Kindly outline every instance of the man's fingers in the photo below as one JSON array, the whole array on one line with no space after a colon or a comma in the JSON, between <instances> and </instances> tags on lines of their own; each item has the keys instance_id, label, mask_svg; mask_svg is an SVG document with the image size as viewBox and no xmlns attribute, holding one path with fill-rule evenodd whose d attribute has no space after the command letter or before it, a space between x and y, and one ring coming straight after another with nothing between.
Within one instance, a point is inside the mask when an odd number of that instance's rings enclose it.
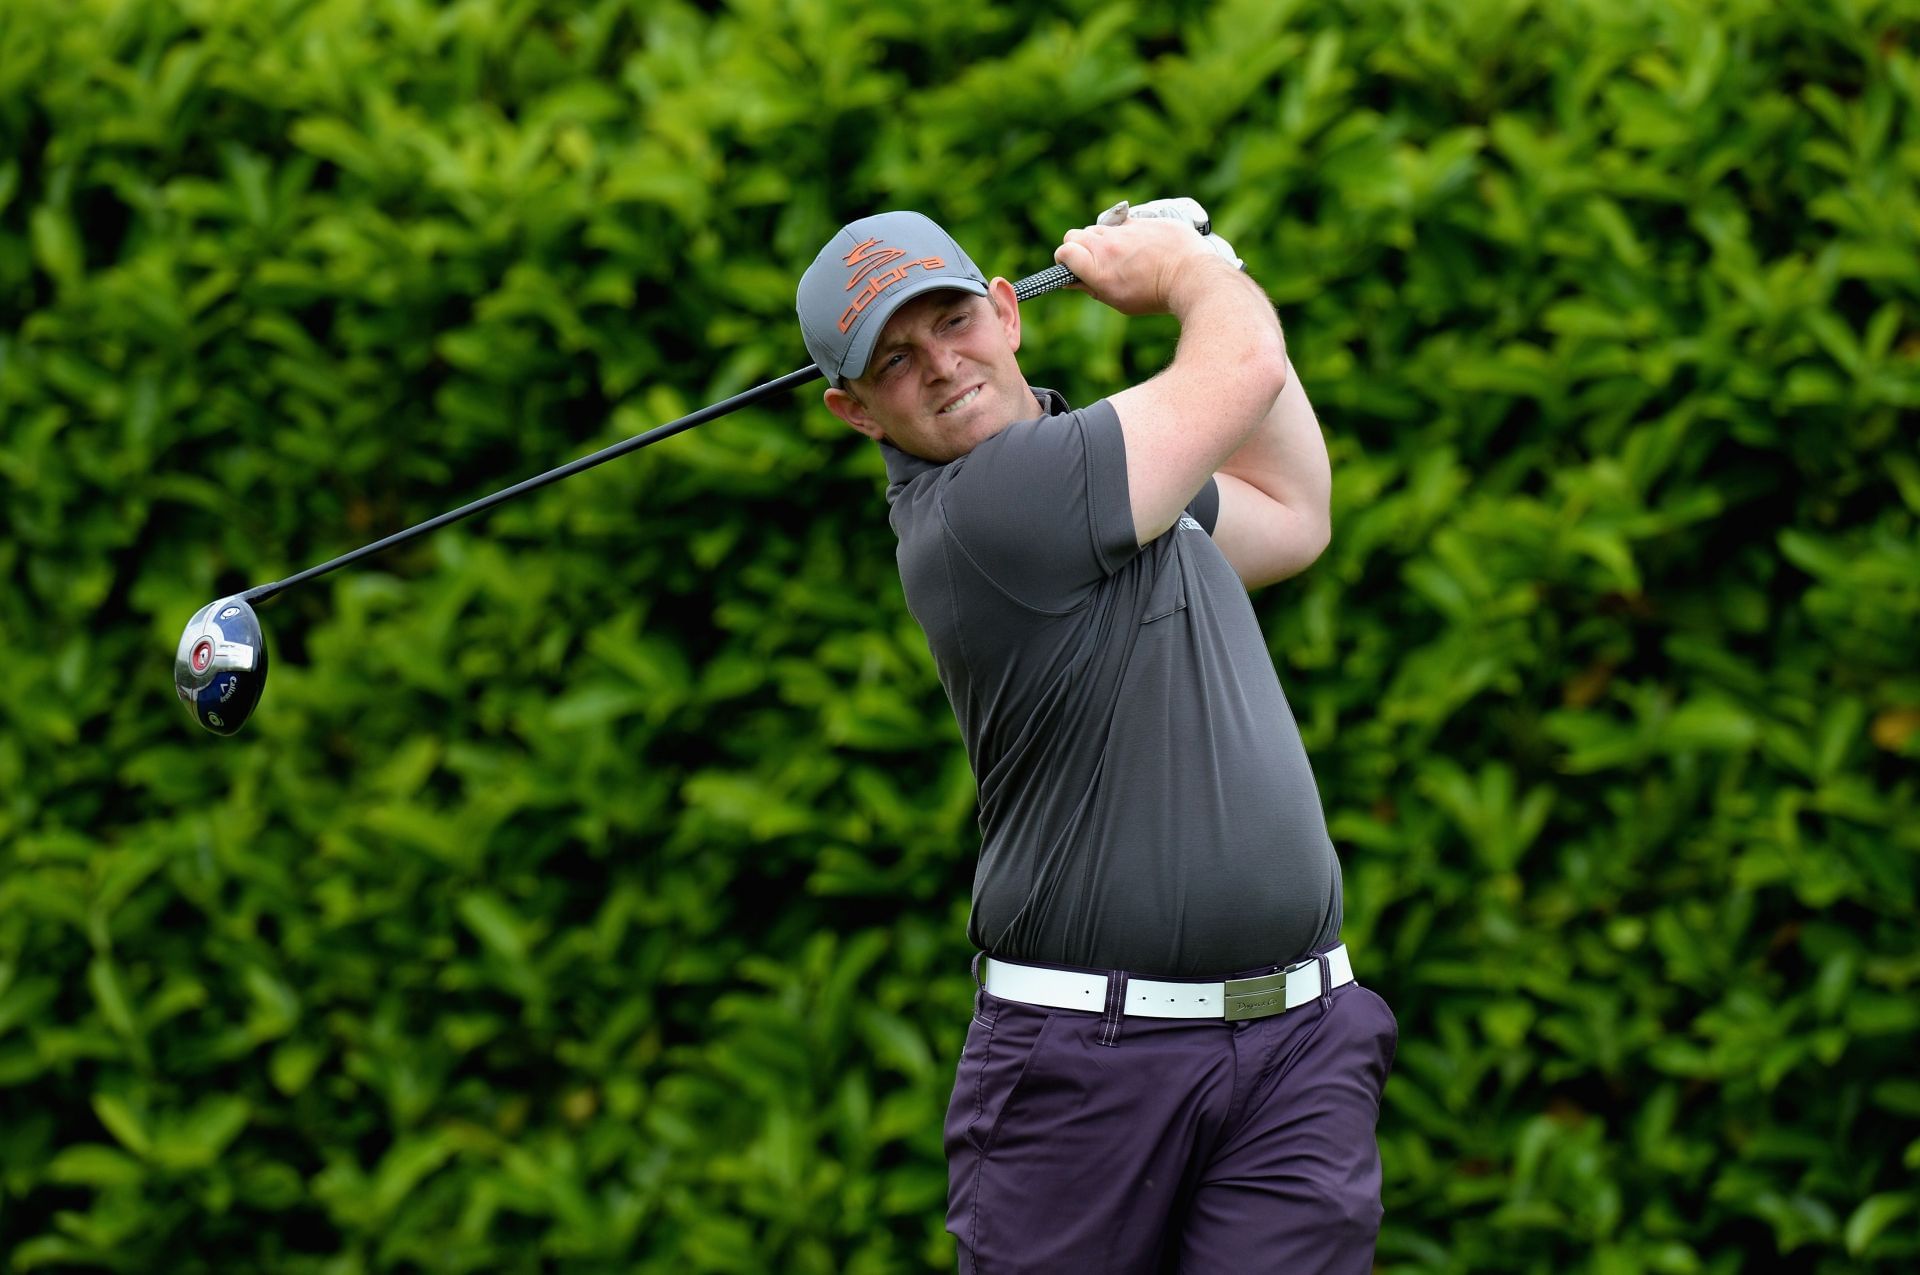
<instances>
[{"instance_id":1,"label":"man's fingers","mask_svg":"<svg viewBox=\"0 0 1920 1275\"><path fill-rule=\"evenodd\" d=\"M1055 254L1056 263L1069 266L1078 275L1083 272L1075 266L1075 259L1082 265L1090 265L1092 258L1092 244L1105 234L1106 227L1096 226L1070 229L1063 234L1063 242ZM1072 261L1062 255L1067 251L1077 255Z\"/></svg>"},{"instance_id":2,"label":"man's fingers","mask_svg":"<svg viewBox=\"0 0 1920 1275\"><path fill-rule=\"evenodd\" d=\"M1076 236L1085 236L1085 231L1069 230L1064 237L1064 242L1054 252L1054 261L1070 270L1079 278L1084 278L1092 262L1092 253Z\"/></svg>"}]
</instances>

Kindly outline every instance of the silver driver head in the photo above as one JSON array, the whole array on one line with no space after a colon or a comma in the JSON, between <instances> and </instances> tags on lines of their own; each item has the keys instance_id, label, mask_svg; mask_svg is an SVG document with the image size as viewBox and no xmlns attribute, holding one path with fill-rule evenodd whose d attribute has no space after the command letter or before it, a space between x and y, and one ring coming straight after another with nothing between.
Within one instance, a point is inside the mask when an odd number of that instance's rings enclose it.
<instances>
[{"instance_id":1,"label":"silver driver head","mask_svg":"<svg viewBox=\"0 0 1920 1275\"><path fill-rule=\"evenodd\" d=\"M251 606L238 594L209 603L190 619L181 638L174 664L175 690L196 721L208 730L221 735L233 735L244 724L259 701L267 675L267 655L263 631Z\"/></svg>"}]
</instances>

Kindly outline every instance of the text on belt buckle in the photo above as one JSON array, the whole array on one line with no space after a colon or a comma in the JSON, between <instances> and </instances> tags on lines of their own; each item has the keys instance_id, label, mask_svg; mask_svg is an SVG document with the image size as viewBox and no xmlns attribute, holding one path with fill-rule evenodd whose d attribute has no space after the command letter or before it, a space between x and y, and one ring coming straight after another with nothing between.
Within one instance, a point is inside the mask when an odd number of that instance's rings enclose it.
<instances>
[{"instance_id":1,"label":"text on belt buckle","mask_svg":"<svg viewBox=\"0 0 1920 1275\"><path fill-rule=\"evenodd\" d=\"M1287 970L1278 973L1241 979L1226 980L1224 984L1224 1020L1235 1021L1259 1018L1283 1012L1286 1008L1286 992Z\"/></svg>"}]
</instances>

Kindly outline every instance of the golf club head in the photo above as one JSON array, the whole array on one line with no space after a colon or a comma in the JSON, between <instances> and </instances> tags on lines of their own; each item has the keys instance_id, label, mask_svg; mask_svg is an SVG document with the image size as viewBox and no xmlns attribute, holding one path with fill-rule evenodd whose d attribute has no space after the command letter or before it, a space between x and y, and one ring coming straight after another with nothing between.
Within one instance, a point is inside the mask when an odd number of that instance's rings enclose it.
<instances>
[{"instance_id":1,"label":"golf club head","mask_svg":"<svg viewBox=\"0 0 1920 1275\"><path fill-rule=\"evenodd\" d=\"M237 733L260 700L267 674L267 654L263 631L252 608L243 597L236 595L213 601L194 615L182 634L174 665L175 690L196 721L208 730L226 737Z\"/></svg>"}]
</instances>

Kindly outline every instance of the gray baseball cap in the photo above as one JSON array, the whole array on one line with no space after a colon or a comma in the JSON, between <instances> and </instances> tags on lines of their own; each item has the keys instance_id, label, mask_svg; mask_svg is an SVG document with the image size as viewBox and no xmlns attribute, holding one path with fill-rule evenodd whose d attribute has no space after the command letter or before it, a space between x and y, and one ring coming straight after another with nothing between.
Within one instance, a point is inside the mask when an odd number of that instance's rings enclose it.
<instances>
[{"instance_id":1,"label":"gray baseball cap","mask_svg":"<svg viewBox=\"0 0 1920 1275\"><path fill-rule=\"evenodd\" d=\"M989 295L985 276L956 242L938 224L916 211L891 211L856 220L841 229L821 250L798 284L796 305L806 347L829 380L862 376L875 345L891 314L906 300L936 289L957 289L983 296Z\"/></svg>"}]
</instances>

